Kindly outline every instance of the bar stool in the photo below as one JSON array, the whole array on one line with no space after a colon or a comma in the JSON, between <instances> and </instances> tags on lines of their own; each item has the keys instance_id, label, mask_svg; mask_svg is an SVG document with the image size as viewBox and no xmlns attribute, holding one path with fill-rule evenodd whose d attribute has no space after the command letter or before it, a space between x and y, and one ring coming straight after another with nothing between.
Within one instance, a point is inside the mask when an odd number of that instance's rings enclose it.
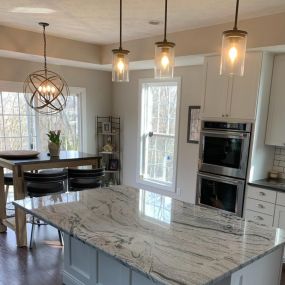
<instances>
[{"instance_id":1,"label":"bar stool","mask_svg":"<svg viewBox=\"0 0 285 285\"><path fill-rule=\"evenodd\" d=\"M71 191L80 191L86 189L96 188L101 187L102 183L102 180L105 174L104 170L103 168L93 169L77 169L69 168L68 171L68 190Z\"/></svg>"},{"instance_id":2,"label":"bar stool","mask_svg":"<svg viewBox=\"0 0 285 285\"><path fill-rule=\"evenodd\" d=\"M36 197L41 197L53 194L60 194L66 192L67 171L62 171L59 173L36 173L24 172L24 181L27 193L31 198ZM30 248L32 248L33 240L34 229L34 225L39 223L35 223L35 218L33 215L32 220L32 226L30 240ZM63 245L61 233L58 229L59 240L61 245Z\"/></svg>"}]
</instances>

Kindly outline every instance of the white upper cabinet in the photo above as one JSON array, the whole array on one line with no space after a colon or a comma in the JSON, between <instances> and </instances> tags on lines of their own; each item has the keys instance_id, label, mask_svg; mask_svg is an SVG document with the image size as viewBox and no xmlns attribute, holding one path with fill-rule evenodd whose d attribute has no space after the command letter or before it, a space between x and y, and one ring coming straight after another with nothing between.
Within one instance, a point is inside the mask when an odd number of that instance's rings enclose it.
<instances>
[{"instance_id":1,"label":"white upper cabinet","mask_svg":"<svg viewBox=\"0 0 285 285\"><path fill-rule=\"evenodd\" d=\"M228 78L224 76L220 76L219 73L220 57L216 56L214 57L208 57L205 62L205 84L203 108L203 117L224 117L226 112L227 104L228 91L229 87L229 82Z\"/></svg>"},{"instance_id":2,"label":"white upper cabinet","mask_svg":"<svg viewBox=\"0 0 285 285\"><path fill-rule=\"evenodd\" d=\"M254 120L256 111L257 101L258 96L259 92L260 81L262 62L262 53L248 53L246 56L244 75L245 76L241 77L235 76L233 79L231 103L230 115L231 117L249 120Z\"/></svg>"},{"instance_id":3,"label":"white upper cabinet","mask_svg":"<svg viewBox=\"0 0 285 285\"><path fill-rule=\"evenodd\" d=\"M205 61L205 83L204 96L202 104L202 119L220 119L224 120L227 119L243 121L254 121L255 119L257 102L259 91L262 63L262 52L253 52L246 55L245 68L244 77L232 76L234 77L220 76L219 74L220 56L215 56L207 57Z\"/></svg>"},{"instance_id":4,"label":"white upper cabinet","mask_svg":"<svg viewBox=\"0 0 285 285\"><path fill-rule=\"evenodd\" d=\"M273 76L272 81L270 99L268 119L267 124L266 139L265 143L269 145L285 146L285 55L276 55L274 61Z\"/></svg>"}]
</instances>

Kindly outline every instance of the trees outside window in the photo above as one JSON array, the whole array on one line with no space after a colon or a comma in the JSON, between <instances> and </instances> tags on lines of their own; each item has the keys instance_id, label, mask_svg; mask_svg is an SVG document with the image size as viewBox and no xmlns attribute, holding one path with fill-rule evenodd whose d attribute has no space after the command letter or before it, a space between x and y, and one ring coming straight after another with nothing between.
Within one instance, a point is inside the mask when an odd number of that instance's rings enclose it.
<instances>
[{"instance_id":1,"label":"trees outside window","mask_svg":"<svg viewBox=\"0 0 285 285\"><path fill-rule=\"evenodd\" d=\"M80 95L76 94L71 94L68 99L66 108L60 113L53 115L47 115L39 114L29 107L25 100L23 93L15 92L0 92L0 150L10 150L33 149L40 151L47 151L47 144L48 139L46 134L50 130L61 130L62 136L62 150L80 150L81 148L80 134L81 130L80 125Z\"/></svg>"}]
</instances>

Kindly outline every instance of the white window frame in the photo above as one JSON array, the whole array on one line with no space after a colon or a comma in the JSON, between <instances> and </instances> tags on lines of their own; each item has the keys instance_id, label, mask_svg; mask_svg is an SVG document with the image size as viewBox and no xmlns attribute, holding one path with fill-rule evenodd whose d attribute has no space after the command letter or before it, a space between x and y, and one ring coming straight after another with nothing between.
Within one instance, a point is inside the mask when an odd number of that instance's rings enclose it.
<instances>
[{"instance_id":1,"label":"white window frame","mask_svg":"<svg viewBox=\"0 0 285 285\"><path fill-rule=\"evenodd\" d=\"M79 151L84 152L87 148L87 144L86 140L87 136L87 132L86 128L81 127L86 124L87 120L86 111L86 88L78 87L69 87L70 93L73 94L79 95L79 104L78 108L79 114ZM0 80L0 91L3 92L10 92L23 93L23 83L21 82L5 81ZM36 128L38 128L38 123L36 119ZM37 139L37 145L38 143L38 137ZM35 132L38 133L38 130Z\"/></svg>"},{"instance_id":2,"label":"white window frame","mask_svg":"<svg viewBox=\"0 0 285 285\"><path fill-rule=\"evenodd\" d=\"M177 185L177 177L178 155L179 132L180 110L181 88L181 77L177 77L170 79L139 79L139 91L138 100L139 104L138 109L138 124L137 147L137 158L136 181L138 185L143 187L146 186L151 187L154 189L158 189L168 193L177 193L176 187ZM149 84L162 83L165 82L172 82L177 84L177 102L176 111L175 134L174 147L173 170L173 183L169 186L163 183L160 183L149 180L143 179L141 174L142 162L141 158L142 156L142 123L141 119L142 115L142 92L143 84Z\"/></svg>"}]
</instances>

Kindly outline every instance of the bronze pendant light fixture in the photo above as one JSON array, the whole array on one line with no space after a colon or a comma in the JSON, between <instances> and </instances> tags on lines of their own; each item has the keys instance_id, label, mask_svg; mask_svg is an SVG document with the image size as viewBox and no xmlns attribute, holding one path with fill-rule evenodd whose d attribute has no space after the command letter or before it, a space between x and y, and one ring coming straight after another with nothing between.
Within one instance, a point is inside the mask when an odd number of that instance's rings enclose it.
<instances>
[{"instance_id":1,"label":"bronze pendant light fixture","mask_svg":"<svg viewBox=\"0 0 285 285\"><path fill-rule=\"evenodd\" d=\"M120 0L120 45L118 49L114 49L112 50L113 54L112 67L112 81L115 82L128 82L129 80L129 61L128 57L129 51L122 48L122 0Z\"/></svg>"},{"instance_id":2,"label":"bronze pendant light fixture","mask_svg":"<svg viewBox=\"0 0 285 285\"><path fill-rule=\"evenodd\" d=\"M244 72L244 67L246 51L247 35L247 31L238 30L237 26L238 18L239 4L239 0L236 1L236 6L235 19L234 26L232 30L223 31L222 50L220 69L220 74L223 75L230 75L230 76L234 75L243 76Z\"/></svg>"},{"instance_id":3,"label":"bronze pendant light fixture","mask_svg":"<svg viewBox=\"0 0 285 285\"><path fill-rule=\"evenodd\" d=\"M167 28L167 0L165 0L165 11L164 32L164 40L160 42L156 42L155 45L155 78L159 79L166 78L173 78L174 73L175 57L174 46L175 48L175 43L171 42L168 42L166 38Z\"/></svg>"},{"instance_id":4,"label":"bronze pendant light fixture","mask_svg":"<svg viewBox=\"0 0 285 285\"><path fill-rule=\"evenodd\" d=\"M44 69L36 71L28 75L24 83L23 90L25 97L26 101L30 107L39 113L51 115L60 112L65 108L67 99L69 95L69 89L67 84L61 76L54 72L47 69L46 48L46 39L45 28L50 24L41 22L38 24L43 27L44 51Z\"/></svg>"}]
</instances>

